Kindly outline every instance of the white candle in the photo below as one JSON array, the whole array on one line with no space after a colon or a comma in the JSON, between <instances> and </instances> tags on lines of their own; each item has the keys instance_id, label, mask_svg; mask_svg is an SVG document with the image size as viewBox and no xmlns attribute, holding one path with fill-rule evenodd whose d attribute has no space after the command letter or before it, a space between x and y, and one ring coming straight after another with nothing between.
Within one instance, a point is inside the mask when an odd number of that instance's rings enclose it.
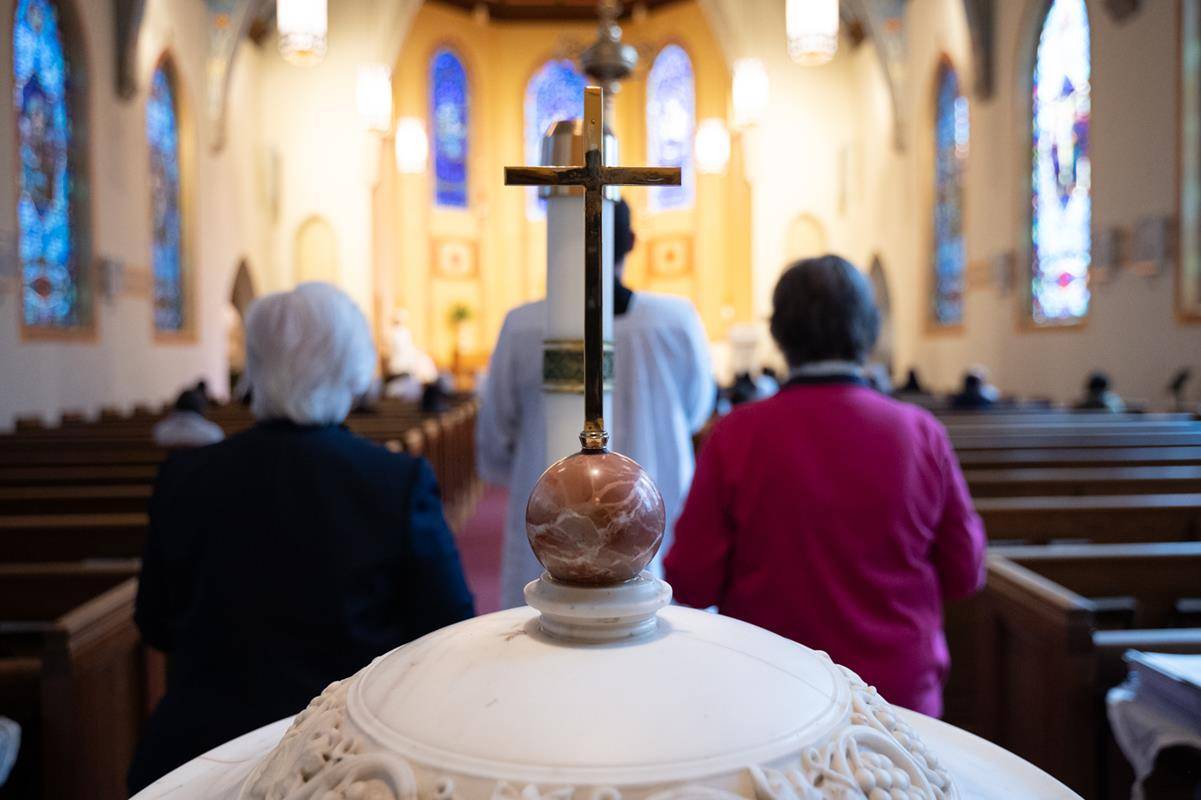
<instances>
[{"instance_id":1,"label":"white candle","mask_svg":"<svg viewBox=\"0 0 1201 800\"><path fill-rule=\"evenodd\" d=\"M553 195L547 201L547 313L545 343L547 347L562 347L562 342L582 342L584 337L585 272L584 267L584 202L582 196ZM579 437L584 421L584 400L582 392L544 391L546 418L547 465L580 449ZM612 269L613 223L612 202L606 200L603 205L603 236L605 257L603 261L604 314L603 325L605 340L610 343L613 338L613 291ZM605 391L605 419L612 418L612 403L610 393ZM582 349L579 356L582 365Z\"/></svg>"}]
</instances>

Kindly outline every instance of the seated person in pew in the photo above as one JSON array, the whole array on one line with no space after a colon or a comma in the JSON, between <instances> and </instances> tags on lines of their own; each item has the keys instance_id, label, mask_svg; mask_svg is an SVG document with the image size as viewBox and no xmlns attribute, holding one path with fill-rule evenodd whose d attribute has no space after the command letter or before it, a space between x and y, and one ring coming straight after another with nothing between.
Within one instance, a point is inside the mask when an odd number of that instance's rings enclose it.
<instances>
[{"instance_id":1,"label":"seated person in pew","mask_svg":"<svg viewBox=\"0 0 1201 800\"><path fill-rule=\"evenodd\" d=\"M292 291L265 296L250 306L246 321L247 373L257 425L215 446L172 454L161 470L150 506L150 527L136 607L136 621L147 643L170 655L166 695L151 716L128 776L131 793L219 743L301 710L332 681L351 675L378 655L429 632L472 616L473 604L430 466L423 460L387 450L351 433L342 423L373 377L375 352L367 322L348 295L328 284L305 282Z\"/></svg>"},{"instance_id":2,"label":"seated person in pew","mask_svg":"<svg viewBox=\"0 0 1201 800\"><path fill-rule=\"evenodd\" d=\"M1121 413L1125 411L1125 405L1119 396L1110 389L1111 383L1107 374L1098 371L1091 374L1087 380L1084 395L1074 406L1075 410L1090 411L1104 411L1114 413Z\"/></svg>"},{"instance_id":3,"label":"seated person in pew","mask_svg":"<svg viewBox=\"0 0 1201 800\"><path fill-rule=\"evenodd\" d=\"M835 255L797 262L784 273L774 291L771 332L790 364L790 378L774 398L739 408L717 422L706 444L664 568L678 601L696 607L717 606L720 611L830 654L834 660L854 670L892 702L931 715L939 715L949 658L942 628L942 601L970 595L982 587L986 538L945 431L929 412L868 388L861 368L877 337L879 318L869 283L855 267Z\"/></svg>"},{"instance_id":4,"label":"seated person in pew","mask_svg":"<svg viewBox=\"0 0 1201 800\"><path fill-rule=\"evenodd\" d=\"M204 417L208 401L198 386L180 393L171 412L153 426L152 433L154 442L157 446L165 448L177 448L200 447L219 442L224 439L224 432L221 427Z\"/></svg>"},{"instance_id":5,"label":"seated person in pew","mask_svg":"<svg viewBox=\"0 0 1201 800\"><path fill-rule=\"evenodd\" d=\"M958 410L982 410L992 408L996 403L998 398L996 389L988 384L983 370L979 368L972 368L965 373L961 390L951 397L951 408Z\"/></svg>"}]
</instances>

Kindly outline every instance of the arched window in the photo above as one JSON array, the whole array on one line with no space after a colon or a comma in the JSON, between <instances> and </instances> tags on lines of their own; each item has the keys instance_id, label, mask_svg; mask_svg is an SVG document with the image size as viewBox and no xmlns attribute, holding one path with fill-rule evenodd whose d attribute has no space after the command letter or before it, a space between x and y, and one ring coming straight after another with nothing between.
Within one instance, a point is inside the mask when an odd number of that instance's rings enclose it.
<instances>
[{"instance_id":1,"label":"arched window","mask_svg":"<svg viewBox=\"0 0 1201 800\"><path fill-rule=\"evenodd\" d=\"M1032 259L1031 312L1035 324L1071 323L1086 316L1090 298L1088 281L1091 253L1090 74L1091 69L1089 24L1085 0L1052 0L1042 23L1034 65L1032 92L1032 139L1031 230Z\"/></svg>"},{"instance_id":2,"label":"arched window","mask_svg":"<svg viewBox=\"0 0 1201 800\"><path fill-rule=\"evenodd\" d=\"M585 79L570 60L552 60L544 64L531 78L526 89L524 104L524 135L526 164L539 165L541 161L541 142L546 131L556 122L578 118L583 115L583 94L586 83ZM542 219L545 215L545 201L538 198L536 189L531 188L528 195L527 216L531 219Z\"/></svg>"},{"instance_id":3,"label":"arched window","mask_svg":"<svg viewBox=\"0 0 1201 800\"><path fill-rule=\"evenodd\" d=\"M150 165L153 236L152 254L153 258L154 325L156 330L164 332L178 332L185 329L186 315L184 276L184 261L179 120L174 70L169 60L164 60L154 71L150 84L146 112L146 126Z\"/></svg>"},{"instance_id":4,"label":"arched window","mask_svg":"<svg viewBox=\"0 0 1201 800\"><path fill-rule=\"evenodd\" d=\"M449 48L441 48L433 56L430 67L431 121L433 144L436 205L455 208L468 208L469 90L466 71L459 57Z\"/></svg>"},{"instance_id":5,"label":"arched window","mask_svg":"<svg viewBox=\"0 0 1201 800\"><path fill-rule=\"evenodd\" d=\"M683 173L681 186L655 187L650 189L650 206L652 211L688 208L693 204L695 190L692 151L692 144L696 118L694 73L692 63L686 51L678 45L669 44L660 51L650 70L647 85L647 133L648 163L657 166L681 167Z\"/></svg>"},{"instance_id":6,"label":"arched window","mask_svg":"<svg viewBox=\"0 0 1201 800\"><path fill-rule=\"evenodd\" d=\"M932 321L935 326L952 326L963 323L965 251L962 224L963 198L963 166L968 144L967 102L960 92L957 72L944 60L938 69L935 110L935 156L932 265L933 273Z\"/></svg>"},{"instance_id":7,"label":"arched window","mask_svg":"<svg viewBox=\"0 0 1201 800\"><path fill-rule=\"evenodd\" d=\"M22 279L22 320L26 326L37 329L68 329L84 327L90 323L87 280L88 251L84 230L86 188L82 183L75 117L81 105L83 86L79 86L64 39L63 21L59 6L52 0L18 0L15 7L13 33L14 101L18 132L19 169L17 206L19 259Z\"/></svg>"}]
</instances>

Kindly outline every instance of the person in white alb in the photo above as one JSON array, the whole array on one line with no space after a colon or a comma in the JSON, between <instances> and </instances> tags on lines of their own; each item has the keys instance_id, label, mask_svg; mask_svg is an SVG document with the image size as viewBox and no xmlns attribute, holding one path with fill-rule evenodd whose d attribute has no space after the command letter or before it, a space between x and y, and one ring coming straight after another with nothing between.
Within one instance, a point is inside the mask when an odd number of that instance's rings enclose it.
<instances>
[{"instance_id":1,"label":"person in white alb","mask_svg":"<svg viewBox=\"0 0 1201 800\"><path fill-rule=\"evenodd\" d=\"M687 494L694 468L692 435L704 425L712 411L716 395L707 339L699 316L688 299L629 290L621 281L624 260L635 244L628 205L622 200L614 207L614 329L615 365L611 448L634 459L648 471L663 495L669 525L660 554L668 551L672 524ZM506 317L484 382L477 428L477 465L482 478L510 489L502 564L501 606L505 608L523 605L523 586L542 572L525 537L524 513L527 497L546 465L546 433L540 358L546 323L546 302L541 300L514 308Z\"/></svg>"}]
</instances>

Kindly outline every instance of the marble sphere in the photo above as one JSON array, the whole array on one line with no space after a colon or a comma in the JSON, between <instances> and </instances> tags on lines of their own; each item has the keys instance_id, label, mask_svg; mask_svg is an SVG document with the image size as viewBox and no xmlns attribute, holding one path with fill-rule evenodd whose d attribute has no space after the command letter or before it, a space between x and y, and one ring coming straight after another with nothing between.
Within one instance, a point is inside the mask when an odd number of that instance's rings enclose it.
<instances>
[{"instance_id":1,"label":"marble sphere","mask_svg":"<svg viewBox=\"0 0 1201 800\"><path fill-rule=\"evenodd\" d=\"M616 584L635 578L650 562L662 542L666 522L663 498L645 470L635 461L618 453L585 450L557 461L544 472L533 489L526 510L526 532L535 555L554 579L566 583L593 586Z\"/></svg>"}]
</instances>

